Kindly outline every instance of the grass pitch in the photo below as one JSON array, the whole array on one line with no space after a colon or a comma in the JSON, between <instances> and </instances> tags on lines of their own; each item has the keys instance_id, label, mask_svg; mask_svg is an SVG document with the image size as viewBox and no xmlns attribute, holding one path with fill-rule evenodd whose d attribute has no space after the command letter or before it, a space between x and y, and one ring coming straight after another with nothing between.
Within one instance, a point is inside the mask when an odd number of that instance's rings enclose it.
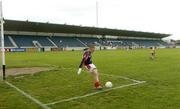
<instances>
[{"instance_id":1,"label":"grass pitch","mask_svg":"<svg viewBox=\"0 0 180 109\"><path fill-rule=\"evenodd\" d=\"M154 61L149 59L149 50L144 50L135 50L127 51L123 50L109 51L96 51L93 56L93 62L97 67L100 73L100 78L103 84L107 81L112 81L115 87L127 84L133 83L132 81L116 77L107 76L101 74L107 74L121 76L125 76L133 79L145 81L147 83L134 86L113 90L106 92L100 93L96 95L83 98L55 104L48 107L55 109L80 109L78 108L87 109L146 109L179 109L180 107L180 49L157 49L157 57ZM42 72L32 75L23 75L23 78L18 78L11 76L8 77L7 80L8 81L25 92L44 103L44 104L53 102L78 96L82 96L87 94L96 92L93 88L93 77L89 74L87 72L83 71L81 75L77 76L76 74L82 55L83 51L76 51L74 52L71 51L67 52L56 52L34 53L6 53L7 66L8 68L27 67L49 67L55 66L56 68L54 70ZM0 109L41 109L41 107L30 100L6 84L2 81L0 81Z\"/></svg>"}]
</instances>

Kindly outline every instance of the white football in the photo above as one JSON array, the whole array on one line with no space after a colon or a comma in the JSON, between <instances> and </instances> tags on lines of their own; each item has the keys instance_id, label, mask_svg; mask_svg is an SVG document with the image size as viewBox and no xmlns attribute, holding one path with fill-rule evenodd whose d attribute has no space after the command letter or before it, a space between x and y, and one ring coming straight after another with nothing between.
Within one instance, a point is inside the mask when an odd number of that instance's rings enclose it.
<instances>
[{"instance_id":1,"label":"white football","mask_svg":"<svg viewBox=\"0 0 180 109\"><path fill-rule=\"evenodd\" d=\"M112 82L108 81L107 83L106 81L105 87L110 88L113 86Z\"/></svg>"}]
</instances>

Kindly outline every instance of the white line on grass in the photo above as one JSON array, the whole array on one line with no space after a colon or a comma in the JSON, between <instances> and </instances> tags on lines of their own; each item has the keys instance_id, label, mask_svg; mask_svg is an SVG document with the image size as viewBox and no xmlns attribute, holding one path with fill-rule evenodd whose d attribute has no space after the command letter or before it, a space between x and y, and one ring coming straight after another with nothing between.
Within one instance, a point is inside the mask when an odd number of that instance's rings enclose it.
<instances>
[{"instance_id":1,"label":"white line on grass","mask_svg":"<svg viewBox=\"0 0 180 109\"><path fill-rule=\"evenodd\" d=\"M40 106L44 109L52 109L38 100L34 98L30 95L25 92L14 85L10 83L7 81L5 81L6 84L13 88L20 93L34 102Z\"/></svg>"},{"instance_id":2,"label":"white line on grass","mask_svg":"<svg viewBox=\"0 0 180 109\"><path fill-rule=\"evenodd\" d=\"M140 82L142 81L133 79L123 76L114 75L102 73L100 73L100 75L111 76L112 77L121 78L127 80L128 80L139 83Z\"/></svg>"},{"instance_id":3,"label":"white line on grass","mask_svg":"<svg viewBox=\"0 0 180 109\"><path fill-rule=\"evenodd\" d=\"M143 82L139 80L137 80L123 76L113 75L112 74L100 73L100 75L111 76L112 77L121 78L127 80L128 80L139 83L139 82ZM62 67L60 68L65 69L72 70L76 68L69 68ZM87 70L84 70L84 72L88 72L89 73Z\"/></svg>"},{"instance_id":4,"label":"white line on grass","mask_svg":"<svg viewBox=\"0 0 180 109\"><path fill-rule=\"evenodd\" d=\"M132 84L123 85L112 88L102 90L92 93L87 94L82 96L78 96L70 98L57 101L50 103L44 104L48 106L51 105L58 104L59 103L66 102L79 99L91 96L101 93L113 90L127 87L136 85L141 84L147 82L145 81L140 81L142 82L130 83Z\"/></svg>"}]
</instances>

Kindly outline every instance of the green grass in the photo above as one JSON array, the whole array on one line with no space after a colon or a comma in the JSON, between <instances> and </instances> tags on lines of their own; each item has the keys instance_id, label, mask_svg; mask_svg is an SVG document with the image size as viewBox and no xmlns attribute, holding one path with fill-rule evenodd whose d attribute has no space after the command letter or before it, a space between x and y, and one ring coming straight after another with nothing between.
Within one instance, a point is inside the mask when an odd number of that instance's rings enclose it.
<instances>
[{"instance_id":1,"label":"green grass","mask_svg":"<svg viewBox=\"0 0 180 109\"><path fill-rule=\"evenodd\" d=\"M144 50L137 50L127 51L123 50L109 51L96 51L93 56L93 62L97 67L100 73L110 74L115 75L124 76L135 79L140 80L144 80L147 82L144 84L118 89L88 97L76 100L61 103L50 106L53 109L122 109L179 109L180 107L180 49L157 49L157 56L156 60L149 60L149 50ZM82 72L81 76L77 76L76 73L80 60L82 56L82 51L76 51L74 52L71 51L67 52L56 52L34 53L6 53L7 65L8 68L26 67L43 66L41 67L58 66L55 70L43 72L33 75L24 75L24 78L15 79L15 77L10 76L6 79L8 81L44 103L47 103L64 99L76 96L79 96L94 92L93 85L93 77L86 72ZM0 81L0 109L42 109L33 102L22 95L10 87L6 85L3 81ZM122 79L108 76L100 75L101 80L103 85L108 80L113 81L114 87L126 84L132 83L132 81ZM72 69L64 69L61 67L70 68Z\"/></svg>"}]
</instances>

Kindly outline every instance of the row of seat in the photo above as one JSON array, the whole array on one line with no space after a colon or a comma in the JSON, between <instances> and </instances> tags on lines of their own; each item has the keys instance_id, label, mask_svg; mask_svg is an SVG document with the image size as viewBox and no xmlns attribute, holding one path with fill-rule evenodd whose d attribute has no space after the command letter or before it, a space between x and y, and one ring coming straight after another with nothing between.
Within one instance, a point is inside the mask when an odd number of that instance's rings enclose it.
<instances>
[{"instance_id":1,"label":"row of seat","mask_svg":"<svg viewBox=\"0 0 180 109\"><path fill-rule=\"evenodd\" d=\"M113 46L147 46L145 47L152 46L167 46L167 43L166 43L161 40L156 40L132 39L101 39L97 38L75 37L67 37L63 36L59 37L58 36L54 37L42 36L27 36L12 35L8 36L5 36L5 47L12 47L16 46L12 43L13 40L17 47L35 47L34 41L35 42L39 44L39 46L44 47L48 46L49 47L84 47L90 44L102 45Z\"/></svg>"},{"instance_id":2,"label":"row of seat","mask_svg":"<svg viewBox=\"0 0 180 109\"><path fill-rule=\"evenodd\" d=\"M107 41L110 45L115 46L143 46L147 47L152 46L167 46L169 45L165 42L161 40L152 40L138 39L117 39L119 40L115 39L110 39Z\"/></svg>"}]
</instances>

